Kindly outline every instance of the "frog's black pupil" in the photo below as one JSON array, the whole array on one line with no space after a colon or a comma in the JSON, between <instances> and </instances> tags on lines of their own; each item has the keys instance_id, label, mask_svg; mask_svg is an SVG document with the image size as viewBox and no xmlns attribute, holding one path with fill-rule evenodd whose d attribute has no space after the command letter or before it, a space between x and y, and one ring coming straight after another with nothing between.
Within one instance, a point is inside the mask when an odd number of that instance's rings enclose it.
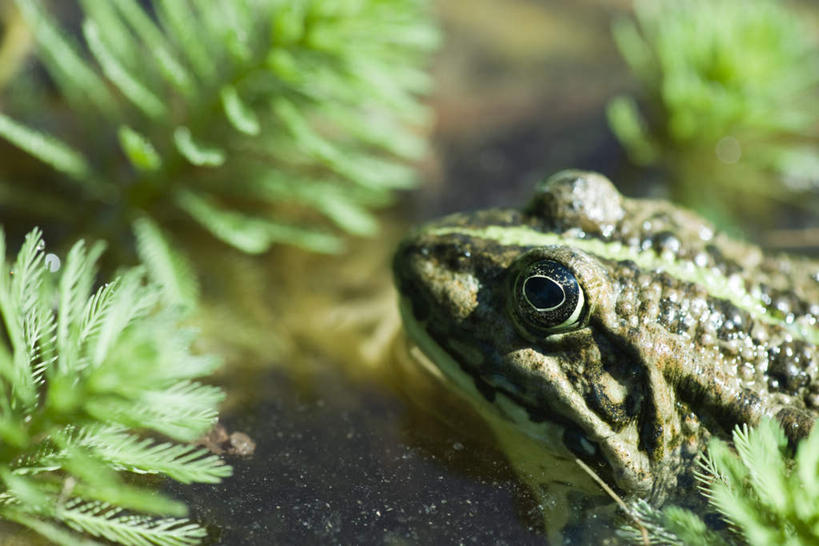
<instances>
[{"instance_id":1,"label":"frog's black pupil","mask_svg":"<svg viewBox=\"0 0 819 546\"><path fill-rule=\"evenodd\" d=\"M534 276L526 279L524 283L524 293L529 302L538 309L551 309L557 307L565 301L565 294L561 286L551 278L539 276Z\"/></svg>"}]
</instances>

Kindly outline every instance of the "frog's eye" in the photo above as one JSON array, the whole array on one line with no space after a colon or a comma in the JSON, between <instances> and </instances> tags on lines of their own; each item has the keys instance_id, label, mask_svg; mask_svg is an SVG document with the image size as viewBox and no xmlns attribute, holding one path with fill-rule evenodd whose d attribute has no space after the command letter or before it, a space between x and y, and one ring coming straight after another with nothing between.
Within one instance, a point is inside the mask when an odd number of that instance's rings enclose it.
<instances>
[{"instance_id":1,"label":"frog's eye","mask_svg":"<svg viewBox=\"0 0 819 546\"><path fill-rule=\"evenodd\" d=\"M513 271L511 296L508 300L513 320L524 333L532 336L539 337L572 330L582 327L587 307L583 291L575 276L569 268L557 261L546 259L523 263Z\"/></svg>"}]
</instances>

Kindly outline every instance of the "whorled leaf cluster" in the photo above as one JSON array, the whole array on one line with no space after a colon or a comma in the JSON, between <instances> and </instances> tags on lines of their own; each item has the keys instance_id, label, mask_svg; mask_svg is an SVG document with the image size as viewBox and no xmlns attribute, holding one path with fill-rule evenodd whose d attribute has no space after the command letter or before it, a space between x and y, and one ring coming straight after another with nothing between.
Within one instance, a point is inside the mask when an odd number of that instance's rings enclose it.
<instances>
[{"instance_id":1,"label":"whorled leaf cluster","mask_svg":"<svg viewBox=\"0 0 819 546\"><path fill-rule=\"evenodd\" d=\"M17 0L16 5L33 34L38 56L57 92L52 94L38 72L21 71L7 90L0 122L0 135L15 147L5 149L0 172L0 210L29 217L38 212L51 221L59 217L81 232L117 236L144 212L162 224L190 221L245 252L263 252L273 243L284 242L323 252L337 252L343 247L338 231L367 236L377 229L371 209L389 203L393 190L413 185L413 174L407 163L424 153L422 130L429 116L417 97L430 86L422 65L438 39L425 0L139 0L81 0L79 30L58 22L57 13L76 15L62 3L33 0ZM13 149L29 153L52 169L38 169ZM75 213L77 206L84 208L81 222Z\"/></svg>"},{"instance_id":2,"label":"whorled leaf cluster","mask_svg":"<svg viewBox=\"0 0 819 546\"><path fill-rule=\"evenodd\" d=\"M215 358L190 352L195 333L180 326L184 301L174 293L189 293L150 279L143 266L131 269L95 290L96 263L104 246L77 243L67 255L61 268L55 272L56 260L50 256L48 266L40 231L30 232L15 260L6 260L5 238L0 234L0 518L20 523L61 544L81 543L76 531L128 545L199 543L206 530L184 518L185 505L123 479L122 473L159 474L184 483L197 482L215 483L231 474L231 468L206 450L188 443L204 434L214 424L222 390L196 381L219 365ZM141 245L153 266L166 261L162 243L142 226Z\"/></svg>"},{"instance_id":3,"label":"whorled leaf cluster","mask_svg":"<svg viewBox=\"0 0 819 546\"><path fill-rule=\"evenodd\" d=\"M807 208L819 204L819 109L815 106L819 90L819 49L814 31L787 3L773 0L636 0L635 19L617 19L613 28L616 44L640 86L639 99L621 95L610 102L608 112L610 126L635 163L660 165L678 182L674 196L691 206L698 206L707 213L716 201L795 202Z\"/></svg>"},{"instance_id":4,"label":"whorled leaf cluster","mask_svg":"<svg viewBox=\"0 0 819 546\"><path fill-rule=\"evenodd\" d=\"M660 510L640 501L632 505L633 515L643 525L652 544L681 545L745 544L760 546L775 544L805 546L819 543L819 426L815 426L807 438L800 442L793 457L782 429L774 420L766 419L752 429L745 425L733 431L733 449L725 442L715 438L709 444L707 454L697 475L700 488L712 506L730 526L720 534L710 529L700 517L689 511L675 506L666 507ZM636 544L643 543L643 532L635 528L621 529L621 534Z\"/></svg>"}]
</instances>

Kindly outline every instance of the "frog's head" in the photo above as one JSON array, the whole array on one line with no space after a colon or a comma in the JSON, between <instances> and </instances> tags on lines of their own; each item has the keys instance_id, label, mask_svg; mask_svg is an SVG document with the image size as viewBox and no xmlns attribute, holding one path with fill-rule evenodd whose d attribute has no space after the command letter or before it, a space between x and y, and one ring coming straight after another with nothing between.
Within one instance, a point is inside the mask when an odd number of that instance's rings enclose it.
<instances>
[{"instance_id":1,"label":"frog's head","mask_svg":"<svg viewBox=\"0 0 819 546\"><path fill-rule=\"evenodd\" d=\"M582 458L608 481L627 493L660 498L673 483L680 453L680 418L675 408L674 392L665 382L656 359L674 358L673 349L657 331L628 319L617 302L625 265L594 252L618 227L625 214L622 197L605 177L592 173L565 170L540 185L533 200L524 210L496 209L450 216L420 229L401 244L393 263L404 317L409 335L457 388L510 421L557 456Z\"/></svg>"}]
</instances>

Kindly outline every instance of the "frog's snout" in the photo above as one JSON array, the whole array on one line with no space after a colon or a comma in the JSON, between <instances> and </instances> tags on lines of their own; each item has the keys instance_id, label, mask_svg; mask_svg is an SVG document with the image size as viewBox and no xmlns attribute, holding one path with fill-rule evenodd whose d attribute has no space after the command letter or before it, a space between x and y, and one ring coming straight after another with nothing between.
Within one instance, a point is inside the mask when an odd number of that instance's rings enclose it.
<instances>
[{"instance_id":1,"label":"frog's snout","mask_svg":"<svg viewBox=\"0 0 819 546\"><path fill-rule=\"evenodd\" d=\"M453 253L447 251L445 242L439 243L435 252L431 251L429 243L423 237L410 238L400 244L393 261L393 268L397 286L402 296L407 296L412 303L415 320L423 321L433 315L445 323L457 322L465 319L477 308L480 283L470 269L453 267L450 257Z\"/></svg>"}]
</instances>

